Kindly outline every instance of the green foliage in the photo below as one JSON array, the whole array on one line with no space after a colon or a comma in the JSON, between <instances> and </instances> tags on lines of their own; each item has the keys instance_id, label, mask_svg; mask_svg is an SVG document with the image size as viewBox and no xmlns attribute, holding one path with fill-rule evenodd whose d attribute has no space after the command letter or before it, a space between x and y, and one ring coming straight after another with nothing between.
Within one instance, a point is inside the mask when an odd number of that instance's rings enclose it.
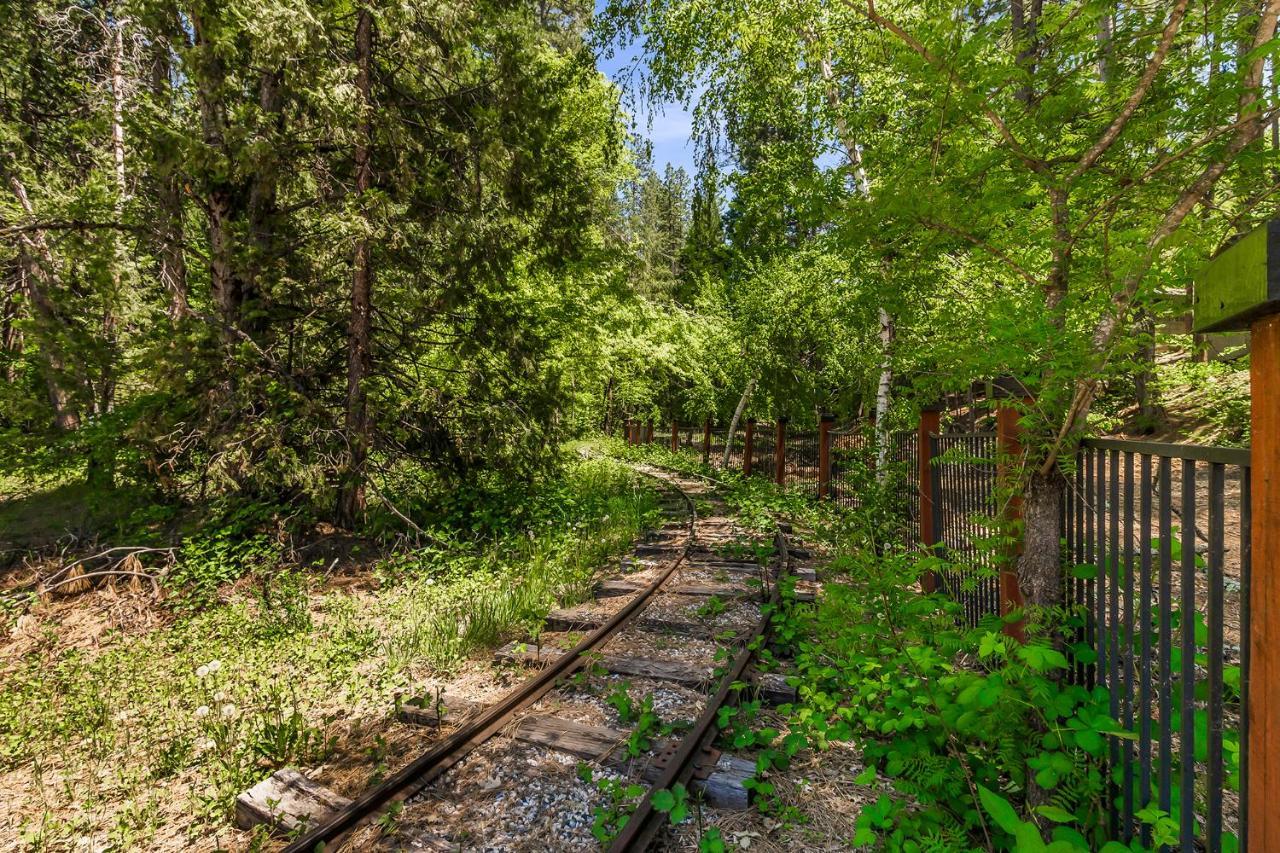
<instances>
[{"instance_id":1,"label":"green foliage","mask_svg":"<svg viewBox=\"0 0 1280 853\"><path fill-rule=\"evenodd\" d=\"M215 602L219 588L254 570L271 571L280 559L281 549L262 529L273 515L273 508L262 504L234 505L224 512L218 514L199 530L186 538L178 552L177 564L166 580L178 597L180 605L188 608L206 606ZM264 597L270 595L264 585Z\"/></svg>"},{"instance_id":2,"label":"green foliage","mask_svg":"<svg viewBox=\"0 0 1280 853\"><path fill-rule=\"evenodd\" d=\"M678 783L670 789L661 789L654 791L651 795L651 804L656 811L667 815L672 824L682 823L688 815L689 793L683 784Z\"/></svg>"},{"instance_id":3,"label":"green foliage","mask_svg":"<svg viewBox=\"0 0 1280 853\"><path fill-rule=\"evenodd\" d=\"M255 543L264 517L258 510L226 511L217 535L193 545L188 553L205 557L174 569L189 573L181 588L209 591L201 606L187 598L174 619L147 631L104 633L88 651L47 626L37 652L15 661L0 677L0 769L34 768L34 792L50 805L49 818L34 810L17 832L55 847L68 837L110 830L92 816L66 823L56 819L90 798L131 811L121 815L121 837L143 839L161 786L180 803L181 827L201 847L225 822L236 795L284 764L316 765L331 759L333 752L386 769L386 742L360 742L358 727L334 725L333 707L393 707L394 697L415 682L453 666L480 644L510 637L558 606L589 590L593 570L623 550L660 516L650 481L611 459L581 459L529 500L529 513L545 523L477 541L470 534L448 547L432 546L382 561L382 583L373 589L323 589L312 574L279 563L280 552L255 545L238 550L236 530ZM254 581L219 590L212 575L196 584L193 565L211 573L218 553L240 556ZM84 776L84 784L71 791L39 771L54 762ZM655 720L647 738L670 733Z\"/></svg>"},{"instance_id":4,"label":"green foliage","mask_svg":"<svg viewBox=\"0 0 1280 853\"><path fill-rule=\"evenodd\" d=\"M1201 362L1190 358L1163 367L1157 373L1157 386L1163 399L1172 399L1175 395L1188 399L1210 424L1207 434L1193 436L1197 441L1243 446L1249 445L1251 423L1248 366L1247 359L1242 363L1230 364L1218 361Z\"/></svg>"},{"instance_id":5,"label":"green foliage","mask_svg":"<svg viewBox=\"0 0 1280 853\"><path fill-rule=\"evenodd\" d=\"M0 469L32 474L65 468L67 459L97 485L128 484L173 507L229 496L332 517L356 435L372 448L365 474L370 526L402 532L407 525L385 505L430 498L483 478L528 482L561 462L556 446L581 424L571 414L586 361L633 298L624 284L631 254L617 237L616 189L632 171L616 90L594 71L583 37L586 10L568 7L549 17L527 4L465 3L422 9L393 5L376 9L368 94L359 91L354 7L335 2L124 0L113 5L39 2L6 5L0 26L0 81L6 94L0 129L6 153L0 214L9 232L0 244ZM362 425L347 414L353 269L361 245L376 283ZM369 152L368 190L357 192L359 147Z\"/></svg>"},{"instance_id":6,"label":"green foliage","mask_svg":"<svg viewBox=\"0 0 1280 853\"><path fill-rule=\"evenodd\" d=\"M602 774L597 777L593 774L591 766L585 763L579 763L577 770L579 779L586 784L594 784L604 799L603 803L595 808L592 829L593 836L604 846L608 846L626 823L646 789L641 785L629 782L624 778L617 778Z\"/></svg>"}]
</instances>

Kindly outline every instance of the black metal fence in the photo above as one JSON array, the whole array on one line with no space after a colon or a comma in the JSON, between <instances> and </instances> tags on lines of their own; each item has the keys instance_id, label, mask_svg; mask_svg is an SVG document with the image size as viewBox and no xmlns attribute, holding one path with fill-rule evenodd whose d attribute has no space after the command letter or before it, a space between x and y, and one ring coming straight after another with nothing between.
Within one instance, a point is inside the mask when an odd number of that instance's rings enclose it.
<instances>
[{"instance_id":1,"label":"black metal fence","mask_svg":"<svg viewBox=\"0 0 1280 853\"><path fill-rule=\"evenodd\" d=\"M1080 631L1090 652L1076 677L1108 688L1111 715L1138 738L1111 740L1116 829L1125 842L1136 836L1149 845L1152 833L1136 814L1152 806L1170 815L1179 827L1183 850L1243 848L1246 800L1241 789L1246 761L1247 625L1250 563L1249 450L1241 449L1091 439L1082 445L1063 510L1069 596L1081 610Z\"/></svg>"},{"instance_id":2,"label":"black metal fence","mask_svg":"<svg viewBox=\"0 0 1280 853\"><path fill-rule=\"evenodd\" d=\"M769 422L755 424L753 435L753 440L751 472L753 476L758 476L771 479L776 475L775 455L776 449L776 424Z\"/></svg>"},{"instance_id":3,"label":"black metal fence","mask_svg":"<svg viewBox=\"0 0 1280 853\"><path fill-rule=\"evenodd\" d=\"M969 433L965 434L930 434L929 439L932 470L930 479L933 530L942 556L947 560L947 568L937 573L945 589L962 607L968 624L975 627L983 617L1000 613L999 590L993 547L998 532L992 522L997 472L996 433Z\"/></svg>"}]
</instances>

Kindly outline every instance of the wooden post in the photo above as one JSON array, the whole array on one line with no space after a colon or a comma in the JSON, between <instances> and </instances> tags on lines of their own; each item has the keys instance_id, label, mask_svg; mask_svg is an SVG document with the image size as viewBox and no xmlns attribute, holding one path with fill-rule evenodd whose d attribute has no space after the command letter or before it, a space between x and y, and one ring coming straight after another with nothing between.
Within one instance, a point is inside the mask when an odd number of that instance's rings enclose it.
<instances>
[{"instance_id":1,"label":"wooden post","mask_svg":"<svg viewBox=\"0 0 1280 853\"><path fill-rule=\"evenodd\" d=\"M704 421L703 440L703 464L706 465L710 463L710 457L712 438L712 425L711 418L707 417Z\"/></svg>"},{"instance_id":2,"label":"wooden post","mask_svg":"<svg viewBox=\"0 0 1280 853\"><path fill-rule=\"evenodd\" d=\"M630 445L635 443L634 440L634 419L629 418L625 421L624 428L624 436L626 444Z\"/></svg>"},{"instance_id":3,"label":"wooden post","mask_svg":"<svg viewBox=\"0 0 1280 853\"><path fill-rule=\"evenodd\" d=\"M936 404L922 408L917 436L919 465L918 472L919 509L919 524L921 543L925 550L932 552L938 540L938 532L934 527L933 476L931 437L940 433L940 417L941 405ZM921 577L922 589L926 594L935 592L937 588L937 578L934 572L930 571Z\"/></svg>"},{"instance_id":4,"label":"wooden post","mask_svg":"<svg viewBox=\"0 0 1280 853\"><path fill-rule=\"evenodd\" d=\"M645 431L644 442L647 444L652 444L654 439L654 422L651 416L647 421L645 427Z\"/></svg>"},{"instance_id":5,"label":"wooden post","mask_svg":"<svg viewBox=\"0 0 1280 853\"><path fill-rule=\"evenodd\" d=\"M1016 471L1015 466L1022 453L1021 411L1012 401L1020 396L1023 405L1029 405L1034 401L1016 379L998 380L997 396L1001 401L997 407L997 431L998 481L1008 487ZM1005 513L1005 521L1010 529L1016 531L1014 540L1000 563L998 583L999 591L1000 615L1004 617L1025 607L1025 601L1018 581L1017 564L1022 548L1021 532L1018 528L1022 520L1022 499L1018 493L1010 494ZM1025 618L1012 622L1004 622L1003 633L1021 642L1025 641Z\"/></svg>"},{"instance_id":6,"label":"wooden post","mask_svg":"<svg viewBox=\"0 0 1280 853\"><path fill-rule=\"evenodd\" d=\"M678 423L674 418L671 423L671 440L670 449L674 452L679 452L679 440Z\"/></svg>"},{"instance_id":7,"label":"wooden post","mask_svg":"<svg viewBox=\"0 0 1280 853\"><path fill-rule=\"evenodd\" d=\"M786 450L785 443L787 418L779 417L776 422L775 437L775 482L780 486L785 486L786 480Z\"/></svg>"},{"instance_id":8,"label":"wooden post","mask_svg":"<svg viewBox=\"0 0 1280 853\"><path fill-rule=\"evenodd\" d=\"M1280 219L1272 220L1243 236L1209 262L1194 281L1193 333L1247 330L1251 333L1251 463L1249 475L1251 565L1243 620L1248 624L1243 689L1247 707L1241 733L1247 732L1247 750L1243 750L1241 771L1245 778L1241 815L1247 817L1247 848L1255 853L1280 849L1280 810L1274 807L1280 796L1280 651Z\"/></svg>"},{"instance_id":9,"label":"wooden post","mask_svg":"<svg viewBox=\"0 0 1280 853\"><path fill-rule=\"evenodd\" d=\"M754 439L754 428L757 421L753 418L748 418L745 425L743 467L744 476L750 476L752 472Z\"/></svg>"},{"instance_id":10,"label":"wooden post","mask_svg":"<svg viewBox=\"0 0 1280 853\"><path fill-rule=\"evenodd\" d=\"M832 425L835 419L835 415L823 413L820 417L819 423L818 482L818 496L820 500L831 499L831 432Z\"/></svg>"},{"instance_id":11,"label":"wooden post","mask_svg":"<svg viewBox=\"0 0 1280 853\"><path fill-rule=\"evenodd\" d=\"M1248 804L1248 849L1255 851L1280 850L1280 809L1271 808L1280 796L1280 674L1280 314L1271 314L1251 324L1251 416L1252 438L1250 484L1252 561L1248 594L1249 642L1246 690L1248 730L1247 792Z\"/></svg>"}]
</instances>

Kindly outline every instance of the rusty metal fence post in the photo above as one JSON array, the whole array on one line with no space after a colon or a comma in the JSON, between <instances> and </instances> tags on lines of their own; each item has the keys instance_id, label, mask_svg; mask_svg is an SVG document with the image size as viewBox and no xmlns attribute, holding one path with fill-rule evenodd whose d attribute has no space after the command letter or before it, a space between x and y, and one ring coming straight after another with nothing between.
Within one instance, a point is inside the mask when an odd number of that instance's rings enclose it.
<instances>
[{"instance_id":1,"label":"rusty metal fence post","mask_svg":"<svg viewBox=\"0 0 1280 853\"><path fill-rule=\"evenodd\" d=\"M918 459L919 525L921 545L931 554L937 542L940 531L935 528L932 446L932 438L940 432L940 422L941 404L922 407L917 436ZM921 578L921 587L926 594L937 590L937 575L932 571L928 571Z\"/></svg>"},{"instance_id":2,"label":"rusty metal fence post","mask_svg":"<svg viewBox=\"0 0 1280 853\"><path fill-rule=\"evenodd\" d=\"M997 406L997 432L998 478L1004 489L1009 490L1016 474L1016 464L1023 450L1021 415L1016 399L1025 407L1035 402L1021 383L1011 378L1002 378L995 383L995 395L1000 401ZM1024 608L1025 602L1018 580L1017 563L1023 547L1020 526L1022 519L1022 500L1018 493L1009 494L1004 518L1009 528L1014 534L1014 539L1000 562L999 577L1000 615L1005 617ZM1014 621L1004 621L1003 633L1020 641L1025 641L1025 618Z\"/></svg>"},{"instance_id":3,"label":"rusty metal fence post","mask_svg":"<svg viewBox=\"0 0 1280 853\"><path fill-rule=\"evenodd\" d=\"M831 429L835 419L834 415L825 413L820 415L819 424L818 473L818 500L826 500L832 498L831 489Z\"/></svg>"},{"instance_id":4,"label":"rusty metal fence post","mask_svg":"<svg viewBox=\"0 0 1280 853\"><path fill-rule=\"evenodd\" d=\"M786 480L786 431L787 417L777 417L775 432L775 481L777 485L785 486Z\"/></svg>"},{"instance_id":5,"label":"rusty metal fence post","mask_svg":"<svg viewBox=\"0 0 1280 853\"><path fill-rule=\"evenodd\" d=\"M755 418L747 418L745 425L744 440L743 463L743 472L744 476L750 476L752 472L754 447L754 430L756 422Z\"/></svg>"},{"instance_id":6,"label":"rusty metal fence post","mask_svg":"<svg viewBox=\"0 0 1280 853\"><path fill-rule=\"evenodd\" d=\"M703 433L703 437L702 460L704 465L708 465L710 461L710 457L712 438L712 422L710 417L704 418Z\"/></svg>"}]
</instances>

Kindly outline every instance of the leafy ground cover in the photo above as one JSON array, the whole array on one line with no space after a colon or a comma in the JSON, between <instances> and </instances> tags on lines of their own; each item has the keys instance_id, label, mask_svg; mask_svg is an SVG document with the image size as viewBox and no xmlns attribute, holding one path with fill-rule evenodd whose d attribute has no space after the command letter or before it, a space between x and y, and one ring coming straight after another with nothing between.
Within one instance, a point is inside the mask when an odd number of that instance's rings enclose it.
<instances>
[{"instance_id":1,"label":"leafy ground cover","mask_svg":"<svg viewBox=\"0 0 1280 853\"><path fill-rule=\"evenodd\" d=\"M762 822L735 832L713 826L700 833L703 849L720 850L734 838L769 837L755 849L781 849L798 844L914 851L1004 850L1035 851L1147 850L1178 842L1177 818L1152 807L1139 813L1148 841L1123 844L1112 838L1107 821L1109 772L1105 761L1114 740L1134 737L1108 715L1109 693L1068 682L1068 652L1086 663L1091 652L1064 640L1078 623L1070 611L1039 614L1025 645L1004 636L998 617L966 629L955 604L942 596L923 596L918 582L922 572L941 567L933 556L902 553L890 546L891 504L872 482L863 485L863 506L855 512L816 505L797 493L783 493L759 477L748 481L733 473L707 472L689 456L650 447L627 450L673 466L710 473L723 483L725 498L748 518L783 514L806 528L829 552L822 595L814 605L791 602L774 617L774 650L764 660L790 659L799 699L771 716L749 701L725 721L728 744L755 751L758 768L755 805ZM863 787L862 806L852 826L828 819L813 808L817 768L825 753L846 764L849 746L861 757L852 781ZM1232 746L1228 743L1229 786L1238 784Z\"/></svg>"},{"instance_id":2,"label":"leafy ground cover","mask_svg":"<svg viewBox=\"0 0 1280 853\"><path fill-rule=\"evenodd\" d=\"M382 734L399 693L413 692L435 675L466 668L470 656L538 621L549 608L585 597L597 566L625 548L657 515L652 486L615 460L573 461L564 474L537 489L523 516L528 526L475 542L466 537L395 552L358 571L339 568L324 574L283 564L267 538L226 541L215 530L182 545L173 582L180 592L159 605L148 600L150 591L101 588L70 600L43 602L5 612L6 637L0 649L0 824L21 849L63 849L77 839L90 839L96 849L211 847L260 843L230 829L227 820L235 795L284 763L347 765L364 785L396 759ZM233 578L247 568L223 563L247 562L249 574L235 586L215 585L216 595L192 601L193 577L216 578L220 566ZM159 608L137 631L107 617L85 626L85 613Z\"/></svg>"}]
</instances>

